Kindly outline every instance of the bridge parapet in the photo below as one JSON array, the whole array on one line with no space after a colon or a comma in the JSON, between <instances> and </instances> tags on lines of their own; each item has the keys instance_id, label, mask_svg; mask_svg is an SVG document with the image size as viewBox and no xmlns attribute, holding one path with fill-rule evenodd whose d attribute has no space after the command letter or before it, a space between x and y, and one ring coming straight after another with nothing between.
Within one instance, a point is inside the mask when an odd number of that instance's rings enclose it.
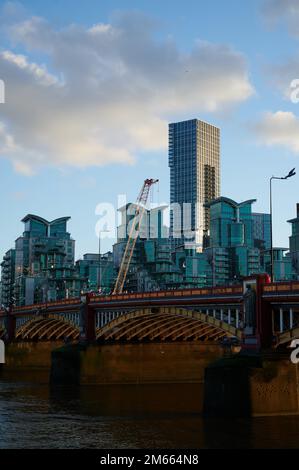
<instances>
[{"instance_id":1,"label":"bridge parapet","mask_svg":"<svg viewBox=\"0 0 299 470\"><path fill-rule=\"evenodd\" d=\"M220 301L224 301L222 299L241 298L243 290L242 285L236 285L238 286L220 287L197 289L187 289L151 292L147 292L132 294L127 294L127 293L108 296L94 296L90 297L90 303L93 304L103 305L107 303L125 302L152 301L157 301L165 299L168 300L196 298L198 300L202 299L207 301L210 299L215 302Z\"/></svg>"},{"instance_id":2,"label":"bridge parapet","mask_svg":"<svg viewBox=\"0 0 299 470\"><path fill-rule=\"evenodd\" d=\"M272 298L270 297L278 298L279 296L290 295L294 296L299 297L299 282L297 281L292 281L288 282L283 282L271 283L263 286L263 291L262 293L264 298Z\"/></svg>"}]
</instances>

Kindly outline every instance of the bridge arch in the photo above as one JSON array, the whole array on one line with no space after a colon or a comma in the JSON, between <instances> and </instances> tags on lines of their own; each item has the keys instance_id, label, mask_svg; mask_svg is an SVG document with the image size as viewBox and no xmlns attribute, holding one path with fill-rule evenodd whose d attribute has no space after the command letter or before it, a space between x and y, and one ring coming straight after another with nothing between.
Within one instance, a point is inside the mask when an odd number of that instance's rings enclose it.
<instances>
[{"instance_id":1,"label":"bridge arch","mask_svg":"<svg viewBox=\"0 0 299 470\"><path fill-rule=\"evenodd\" d=\"M164 307L151 309L146 308L127 313L111 321L103 327L96 330L96 338L100 341L129 341L211 341L215 342L225 337L237 336L240 340L242 336L241 330L223 321L201 312L180 308Z\"/></svg>"},{"instance_id":2,"label":"bridge arch","mask_svg":"<svg viewBox=\"0 0 299 470\"><path fill-rule=\"evenodd\" d=\"M66 337L71 340L75 340L79 338L79 329L70 322L64 319L57 315L47 315L49 316L36 317L28 321L17 329L16 334L16 340L31 341L37 341L35 340L43 341L60 340Z\"/></svg>"}]
</instances>

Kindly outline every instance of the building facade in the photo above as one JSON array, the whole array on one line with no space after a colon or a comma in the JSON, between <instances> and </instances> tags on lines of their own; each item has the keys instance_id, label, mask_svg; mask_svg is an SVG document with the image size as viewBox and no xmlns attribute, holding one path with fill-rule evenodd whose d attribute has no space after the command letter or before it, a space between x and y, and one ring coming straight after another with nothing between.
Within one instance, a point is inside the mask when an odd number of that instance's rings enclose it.
<instances>
[{"instance_id":1,"label":"building facade","mask_svg":"<svg viewBox=\"0 0 299 470\"><path fill-rule=\"evenodd\" d=\"M271 247L271 218L270 214L264 213L252 213L252 226L253 234L254 246L262 250L269 250Z\"/></svg>"},{"instance_id":2,"label":"building facade","mask_svg":"<svg viewBox=\"0 0 299 470\"><path fill-rule=\"evenodd\" d=\"M202 253L191 252L187 253L185 264L185 282L187 286L196 285L200 287L209 286L225 285L239 282L243 277L261 272L260 261L260 250L254 247L252 213L252 205L256 200L251 200L240 203L238 203L228 198L220 197L207 204L210 210L210 219L209 236L207 240L208 246L204 249Z\"/></svg>"},{"instance_id":3,"label":"building facade","mask_svg":"<svg viewBox=\"0 0 299 470\"><path fill-rule=\"evenodd\" d=\"M279 282L280 281L293 280L294 278L291 255L288 248L273 247L273 270L274 280ZM263 271L271 276L271 249L267 250L261 251L261 266Z\"/></svg>"},{"instance_id":4,"label":"building facade","mask_svg":"<svg viewBox=\"0 0 299 470\"><path fill-rule=\"evenodd\" d=\"M194 249L193 253L187 253L185 264L186 267L184 281L186 287L210 287L212 286L229 284L230 280L229 275L229 252L224 248L206 248L202 253L198 253Z\"/></svg>"},{"instance_id":5,"label":"building facade","mask_svg":"<svg viewBox=\"0 0 299 470\"><path fill-rule=\"evenodd\" d=\"M205 244L205 237L208 233L210 220L210 209L206 204L220 196L220 129L212 125L196 119L169 124L169 157L170 179L170 201L171 205L170 222L170 238L173 246L185 245L189 247L194 247L198 251L202 251Z\"/></svg>"},{"instance_id":6,"label":"building facade","mask_svg":"<svg viewBox=\"0 0 299 470\"><path fill-rule=\"evenodd\" d=\"M99 260L99 254L85 254L82 259L78 260L76 263L76 268L80 278L83 279L83 291L92 292L111 293L116 276L112 252L108 252L104 254L101 254L101 258Z\"/></svg>"},{"instance_id":7,"label":"building facade","mask_svg":"<svg viewBox=\"0 0 299 470\"><path fill-rule=\"evenodd\" d=\"M292 262L292 266L294 277L295 279L299 279L299 202L297 205L297 213L296 218L292 219L288 221L291 225L292 227L292 231L291 235L289 239L290 255Z\"/></svg>"},{"instance_id":8,"label":"building facade","mask_svg":"<svg viewBox=\"0 0 299 470\"><path fill-rule=\"evenodd\" d=\"M210 236L209 243L210 249L221 248L226 250L228 254L228 278L231 280L237 280L249 275L260 272L259 250L254 247L253 230L252 205L256 200L254 199L239 203L225 197L221 197L209 203L211 220L210 227ZM215 258L213 267L217 273L218 263ZM224 268L222 261L221 268ZM225 278L222 282L225 283Z\"/></svg>"},{"instance_id":9,"label":"building facade","mask_svg":"<svg viewBox=\"0 0 299 470\"><path fill-rule=\"evenodd\" d=\"M14 292L17 305L26 305L41 302L57 300L72 297L79 295L82 283L75 270L74 262L75 242L71 237L67 230L67 223L71 217L63 217L50 222L36 215L29 214L22 221L24 224L24 234L15 241L15 287Z\"/></svg>"},{"instance_id":10,"label":"building facade","mask_svg":"<svg viewBox=\"0 0 299 470\"><path fill-rule=\"evenodd\" d=\"M1 265L1 305L8 307L11 302L13 302L14 296L15 274L15 249L10 249L12 250L7 251L3 258Z\"/></svg>"},{"instance_id":11,"label":"building facade","mask_svg":"<svg viewBox=\"0 0 299 470\"><path fill-rule=\"evenodd\" d=\"M172 259L171 247L169 241L169 233L168 229L164 224L164 212L168 206L160 206L150 210L146 210L142 220L139 234L130 264L124 288L125 291L130 292L155 291L182 286L183 280L183 275ZM135 214L136 208L136 204L129 204L119 209L121 216L121 223L117 231L118 237L117 242L113 246L114 267L117 272L120 267L122 258L127 242L131 224Z\"/></svg>"}]
</instances>

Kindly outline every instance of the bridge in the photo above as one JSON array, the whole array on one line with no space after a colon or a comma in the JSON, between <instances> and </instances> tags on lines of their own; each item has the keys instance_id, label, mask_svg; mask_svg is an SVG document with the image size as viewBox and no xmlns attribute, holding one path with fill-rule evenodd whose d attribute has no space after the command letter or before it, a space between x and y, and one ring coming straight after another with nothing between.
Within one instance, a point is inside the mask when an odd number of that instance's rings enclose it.
<instances>
[{"instance_id":1,"label":"bridge","mask_svg":"<svg viewBox=\"0 0 299 470\"><path fill-rule=\"evenodd\" d=\"M63 301L13 308L8 311L0 311L0 336L8 342L18 342L64 340L75 341L84 340L90 342L138 342L189 341L218 342L225 338L234 338L239 340L243 347L255 349L285 346L291 342L295 337L299 337L299 282L267 283L266 276L260 275L247 278L239 285L199 289L189 289L103 296L82 295L81 298L69 299ZM250 315L246 294L249 285L254 294L254 320L249 320Z\"/></svg>"}]
</instances>

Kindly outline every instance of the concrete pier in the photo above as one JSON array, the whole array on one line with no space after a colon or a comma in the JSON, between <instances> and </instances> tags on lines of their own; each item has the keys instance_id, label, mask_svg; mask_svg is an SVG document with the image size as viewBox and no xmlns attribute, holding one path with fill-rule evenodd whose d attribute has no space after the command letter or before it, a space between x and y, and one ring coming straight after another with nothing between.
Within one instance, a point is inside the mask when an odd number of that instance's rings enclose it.
<instances>
[{"instance_id":1,"label":"concrete pier","mask_svg":"<svg viewBox=\"0 0 299 470\"><path fill-rule=\"evenodd\" d=\"M171 383L203 383L205 367L223 355L223 349L217 345L189 342L191 343L157 343L96 345L85 347L66 346L52 352L51 384L55 385L72 383L79 385L124 384Z\"/></svg>"},{"instance_id":2,"label":"concrete pier","mask_svg":"<svg viewBox=\"0 0 299 470\"><path fill-rule=\"evenodd\" d=\"M9 379L12 376L22 381L35 381L35 377L38 377L38 381L42 381L44 383L49 383L49 377L51 366L51 357L52 351L63 345L61 341L54 341L52 342L19 342L11 343L6 346L5 357L5 362L0 369L0 377Z\"/></svg>"},{"instance_id":3,"label":"concrete pier","mask_svg":"<svg viewBox=\"0 0 299 470\"><path fill-rule=\"evenodd\" d=\"M204 404L203 411L206 416L224 417L229 416L242 417L276 415L295 415L299 413L298 372L298 366L291 363L288 355L280 356L276 353L272 356L251 356L242 355L231 358L224 358L208 366L205 371L204 388Z\"/></svg>"}]
</instances>

